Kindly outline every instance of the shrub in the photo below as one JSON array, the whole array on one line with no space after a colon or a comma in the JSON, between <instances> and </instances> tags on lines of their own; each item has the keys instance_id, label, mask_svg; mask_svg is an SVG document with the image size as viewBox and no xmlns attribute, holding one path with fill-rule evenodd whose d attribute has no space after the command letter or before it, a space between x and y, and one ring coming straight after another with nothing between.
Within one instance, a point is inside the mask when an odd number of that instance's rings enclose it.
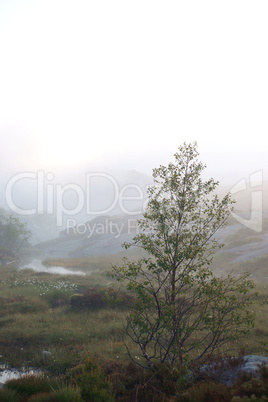
<instances>
[{"instance_id":1,"label":"shrub","mask_svg":"<svg viewBox=\"0 0 268 402\"><path fill-rule=\"evenodd\" d=\"M37 393L44 392L50 392L49 378L43 375L27 375L20 378L10 380L5 383L4 388L10 390L14 390L18 393L26 396L30 396Z\"/></svg>"},{"instance_id":2,"label":"shrub","mask_svg":"<svg viewBox=\"0 0 268 402\"><path fill-rule=\"evenodd\" d=\"M112 288L108 288L105 293L105 294L103 298L105 302L111 306L117 307L121 309L129 308L133 303L134 301L133 297L128 291L128 293L121 290L117 290Z\"/></svg>"},{"instance_id":3,"label":"shrub","mask_svg":"<svg viewBox=\"0 0 268 402\"><path fill-rule=\"evenodd\" d=\"M190 384L191 380L188 373L172 367L168 365L163 365L156 367L151 371L142 368L132 362L127 365L117 362L108 362L104 368L104 373L106 374L113 385L114 392L117 400L120 401L130 401L138 400L151 402L164 401L169 400L173 398Z\"/></svg>"},{"instance_id":4,"label":"shrub","mask_svg":"<svg viewBox=\"0 0 268 402\"><path fill-rule=\"evenodd\" d=\"M7 389L0 389L0 401L3 402L16 402L20 400L19 396L16 392L15 390Z\"/></svg>"},{"instance_id":5,"label":"shrub","mask_svg":"<svg viewBox=\"0 0 268 402\"><path fill-rule=\"evenodd\" d=\"M98 365L89 358L88 358L85 363L77 368L77 370L73 370L75 380L77 384L81 390L81 394L82 398L86 401L111 402L113 402L114 398L112 394L112 388L110 382L108 381Z\"/></svg>"},{"instance_id":6,"label":"shrub","mask_svg":"<svg viewBox=\"0 0 268 402\"><path fill-rule=\"evenodd\" d=\"M79 294L72 294L70 298L70 306L74 309L80 309L85 307L84 302L83 295Z\"/></svg>"},{"instance_id":7,"label":"shrub","mask_svg":"<svg viewBox=\"0 0 268 402\"><path fill-rule=\"evenodd\" d=\"M179 401L184 402L231 402L231 395L230 391L226 385L218 383L205 381L200 381L187 390L179 399Z\"/></svg>"},{"instance_id":8,"label":"shrub","mask_svg":"<svg viewBox=\"0 0 268 402\"><path fill-rule=\"evenodd\" d=\"M261 379L266 382L268 381L268 366L265 364L261 364L259 367L259 374Z\"/></svg>"},{"instance_id":9,"label":"shrub","mask_svg":"<svg viewBox=\"0 0 268 402\"><path fill-rule=\"evenodd\" d=\"M105 365L104 369L104 373L108 376L113 386L114 391L116 396L116 400L132 400L132 395L137 395L137 391L141 385L146 383L148 374L148 372L133 363L129 363L128 366L118 362L110 362ZM143 396L144 394L144 388L143 390Z\"/></svg>"},{"instance_id":10,"label":"shrub","mask_svg":"<svg viewBox=\"0 0 268 402\"><path fill-rule=\"evenodd\" d=\"M73 388L69 387L65 387L56 391L53 393L41 393L34 395L28 399L28 402L82 402L83 400L81 397L80 390L78 389Z\"/></svg>"},{"instance_id":11,"label":"shrub","mask_svg":"<svg viewBox=\"0 0 268 402\"><path fill-rule=\"evenodd\" d=\"M71 307L75 310L88 309L97 309L102 308L106 305L103 299L103 294L101 294L94 290L91 290L91 292L88 291L87 293L82 295L78 294L75 294L70 297L70 303Z\"/></svg>"},{"instance_id":12,"label":"shrub","mask_svg":"<svg viewBox=\"0 0 268 402\"><path fill-rule=\"evenodd\" d=\"M35 394L28 399L28 402L56 402L56 398L55 400L53 393L50 393L47 392L43 393L39 393Z\"/></svg>"},{"instance_id":13,"label":"shrub","mask_svg":"<svg viewBox=\"0 0 268 402\"><path fill-rule=\"evenodd\" d=\"M85 291L84 294L73 294L70 298L70 304L72 308L76 310L85 309L93 309L93 310L102 308L110 306L111 307L127 308L132 301L131 297L126 292L120 291L110 288L90 288Z\"/></svg>"},{"instance_id":14,"label":"shrub","mask_svg":"<svg viewBox=\"0 0 268 402\"><path fill-rule=\"evenodd\" d=\"M65 387L55 392L54 397L56 402L82 402L83 400L81 396L81 392L80 389L76 388L69 387Z\"/></svg>"},{"instance_id":15,"label":"shrub","mask_svg":"<svg viewBox=\"0 0 268 402\"><path fill-rule=\"evenodd\" d=\"M86 306L92 309L97 309L105 307L106 303L107 304L104 299L104 291L103 289L99 289L93 288L85 291L83 295L84 302Z\"/></svg>"},{"instance_id":16,"label":"shrub","mask_svg":"<svg viewBox=\"0 0 268 402\"><path fill-rule=\"evenodd\" d=\"M51 308L55 308L63 306L68 304L69 302L69 294L65 291L54 289L52 289L43 296L43 297L47 302Z\"/></svg>"},{"instance_id":17,"label":"shrub","mask_svg":"<svg viewBox=\"0 0 268 402\"><path fill-rule=\"evenodd\" d=\"M253 394L250 398L248 397L242 397L236 396L232 398L231 402L268 402L268 397L263 397L259 398L254 395Z\"/></svg>"},{"instance_id":18,"label":"shrub","mask_svg":"<svg viewBox=\"0 0 268 402\"><path fill-rule=\"evenodd\" d=\"M256 377L251 373L242 373L237 381L232 388L232 394L235 396L246 397L250 398L254 395L259 398L268 397L268 382L266 377L262 377L262 369L265 376L266 373L263 368L260 368L260 378Z\"/></svg>"}]
</instances>

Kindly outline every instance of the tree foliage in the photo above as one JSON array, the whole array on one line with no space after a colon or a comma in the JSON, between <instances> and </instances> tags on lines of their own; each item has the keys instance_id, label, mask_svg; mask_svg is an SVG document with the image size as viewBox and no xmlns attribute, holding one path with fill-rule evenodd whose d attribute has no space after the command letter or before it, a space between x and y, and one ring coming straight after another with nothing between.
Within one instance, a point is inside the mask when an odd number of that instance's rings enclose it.
<instances>
[{"instance_id":1,"label":"tree foliage","mask_svg":"<svg viewBox=\"0 0 268 402\"><path fill-rule=\"evenodd\" d=\"M19 219L11 215L6 215L2 214L0 217L0 249L9 251L18 252L23 245L27 244L30 237L30 231L26 227L26 225L20 222Z\"/></svg>"},{"instance_id":2,"label":"tree foliage","mask_svg":"<svg viewBox=\"0 0 268 402\"><path fill-rule=\"evenodd\" d=\"M148 189L148 205L143 218L139 222L140 232L134 237L132 242L124 244L125 248L137 246L144 250L146 256L137 261L124 260L123 266L112 266L112 276L118 280L126 280L127 288L135 294L136 300L126 324L126 333L137 346L144 360L144 366L152 367L156 363L180 364L197 359L204 361L247 332L253 324L253 317L249 307L252 302L251 289L255 286L246 273L240 277L229 276L220 279L214 275L210 267L214 250L221 246L215 238L216 232L225 225L233 204L229 194L221 199L214 193L219 183L211 179L206 181L202 180L202 172L205 167L198 159L197 143L189 144L184 143L175 155L175 162L153 170L154 185Z\"/></svg>"}]
</instances>

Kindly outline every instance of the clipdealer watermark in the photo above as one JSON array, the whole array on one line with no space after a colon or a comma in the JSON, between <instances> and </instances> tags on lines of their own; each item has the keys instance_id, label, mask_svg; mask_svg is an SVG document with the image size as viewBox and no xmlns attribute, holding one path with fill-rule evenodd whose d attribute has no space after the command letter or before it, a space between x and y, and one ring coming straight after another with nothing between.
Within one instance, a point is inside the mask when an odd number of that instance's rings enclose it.
<instances>
[{"instance_id":1,"label":"clipdealer watermark","mask_svg":"<svg viewBox=\"0 0 268 402\"><path fill-rule=\"evenodd\" d=\"M85 178L85 186L83 187L75 183L61 184L55 182L55 176L53 173L40 170L36 172L21 172L16 174L7 182L5 195L7 207L13 212L20 215L24 215L46 214L55 216L57 226L61 227L66 217L67 230L76 234L87 234L89 238L94 234L111 234L118 238L124 232L130 233L130 231L137 230L136 219L129 218L127 223L125 222L117 223L108 218L103 222L95 222L79 223L73 218L83 211L89 216L93 217L110 214L116 207L123 214L130 216L139 215L145 211L148 204L148 199L147 190L136 184L128 184L120 186L118 182L112 175L103 172L91 173L86 173ZM244 191L248 191L247 197L250 197L250 217L246 218L232 211L231 214L236 220L244 226L256 232L262 232L263 214L263 171L260 170L251 174L248 179L244 178L231 187L229 191L232 197ZM92 184L95 180L105 180L112 189L113 195L112 199L107 206L99 210L94 210L92 203ZM15 201L14 193L17 186L22 185L25 181L29 181L34 185L36 196L35 208L28 209L19 207ZM63 201L68 191L76 195L76 204L71 208L67 208ZM138 209L134 210L127 205L133 201L138 205ZM129 190L133 195L129 196Z\"/></svg>"},{"instance_id":2,"label":"clipdealer watermark","mask_svg":"<svg viewBox=\"0 0 268 402\"><path fill-rule=\"evenodd\" d=\"M231 213L232 217L236 219L240 223L244 226L256 232L261 232L263 227L263 174L263 170L258 170L250 175L248 179L244 178L236 183L230 190L231 196L238 194L244 191L248 191L250 195L250 216L248 219L232 211Z\"/></svg>"},{"instance_id":3,"label":"clipdealer watermark","mask_svg":"<svg viewBox=\"0 0 268 402\"><path fill-rule=\"evenodd\" d=\"M106 215L112 212L117 206L121 213L128 215L139 215L146 209L147 203L146 195L141 187L136 184L128 184L121 187L115 178L109 174L105 173L87 173L85 176L85 188L75 183L63 184L52 183L55 178L54 174L50 172L46 173L43 171L35 172L24 172L14 175L8 182L6 186L6 194L5 192L6 203L10 210L20 215L27 215L44 214L56 216L57 226L62 226L64 216L73 216L77 215L83 211L89 216ZM15 203L14 196L14 191L17 185L26 180L34 181L35 188L37 196L36 201L36 207L29 209L21 208ZM94 210L92 203L92 183L94 179L97 180L106 180L113 192L113 198L106 207L99 210ZM77 202L73 208L67 208L64 203L64 197L69 191L76 195ZM138 202L140 206L137 210L133 210L126 205L132 201ZM130 189L136 195L127 195Z\"/></svg>"},{"instance_id":4,"label":"clipdealer watermark","mask_svg":"<svg viewBox=\"0 0 268 402\"><path fill-rule=\"evenodd\" d=\"M109 218L105 218L104 222L93 222L79 223L74 219L67 219L67 234L81 235L85 235L88 239L95 235L104 235L108 234L112 236L117 239L124 233L131 233L135 232L137 235L139 231L136 219L127 219L126 221L119 223L113 221Z\"/></svg>"}]
</instances>

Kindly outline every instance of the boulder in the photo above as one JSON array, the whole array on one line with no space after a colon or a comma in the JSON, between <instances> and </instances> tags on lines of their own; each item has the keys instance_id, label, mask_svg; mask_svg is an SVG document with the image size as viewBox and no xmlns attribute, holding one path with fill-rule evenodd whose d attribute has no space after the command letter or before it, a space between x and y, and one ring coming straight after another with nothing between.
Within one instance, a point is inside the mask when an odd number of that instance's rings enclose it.
<instances>
[{"instance_id":1,"label":"boulder","mask_svg":"<svg viewBox=\"0 0 268 402\"><path fill-rule=\"evenodd\" d=\"M258 371L261 365L266 365L268 368L268 357L261 356L255 355L247 355L239 358L234 357L228 358L223 358L220 362L208 364L201 367L200 374L204 376L215 380L229 386L233 385L234 383L239 377L242 372L251 373L255 376L259 375Z\"/></svg>"}]
</instances>

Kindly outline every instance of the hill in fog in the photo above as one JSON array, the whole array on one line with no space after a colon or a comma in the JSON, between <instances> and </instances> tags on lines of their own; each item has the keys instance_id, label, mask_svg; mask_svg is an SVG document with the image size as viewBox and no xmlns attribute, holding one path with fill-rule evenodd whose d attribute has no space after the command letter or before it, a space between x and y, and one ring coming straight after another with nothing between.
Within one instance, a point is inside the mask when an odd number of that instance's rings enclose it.
<instances>
[{"instance_id":1,"label":"hill in fog","mask_svg":"<svg viewBox=\"0 0 268 402\"><path fill-rule=\"evenodd\" d=\"M87 214L86 206L75 215L62 214L62 224L58 226L56 210L53 214L43 214L28 216L18 216L22 222L27 224L32 233L31 243L39 251L43 258L81 258L95 256L121 254L123 250L121 246L123 242L130 241L137 231L136 219L141 217L143 209L146 205L147 189L152 182L152 177L135 171L115 171L102 175L92 175L89 190L86 194L92 213ZM230 269L241 270L244 266L253 272L256 265L265 266L268 253L268 183L258 186L251 186L246 182L241 185L219 187L218 192L221 197L229 191L234 191L233 197L236 201L233 214L230 218L228 226L217 233L219 241L225 243L225 247L217 253L213 265L215 270ZM73 210L77 202L76 195L71 190L65 192L62 200L65 209ZM25 208L35 207L36 194L33 186L32 191L24 192L27 202ZM84 189L83 184L84 178L75 175L72 182ZM257 231L252 229L256 218L263 223L263 228ZM267 275L262 269L258 271L255 269L254 275L259 277ZM19 186L15 195L19 201L23 189L22 182L20 190ZM253 208L260 208L260 202L256 203L256 199L262 200L261 210L257 211ZM65 180L62 185L66 185L69 181ZM23 196L20 204L23 205ZM102 211L108 212L102 215Z\"/></svg>"}]
</instances>

